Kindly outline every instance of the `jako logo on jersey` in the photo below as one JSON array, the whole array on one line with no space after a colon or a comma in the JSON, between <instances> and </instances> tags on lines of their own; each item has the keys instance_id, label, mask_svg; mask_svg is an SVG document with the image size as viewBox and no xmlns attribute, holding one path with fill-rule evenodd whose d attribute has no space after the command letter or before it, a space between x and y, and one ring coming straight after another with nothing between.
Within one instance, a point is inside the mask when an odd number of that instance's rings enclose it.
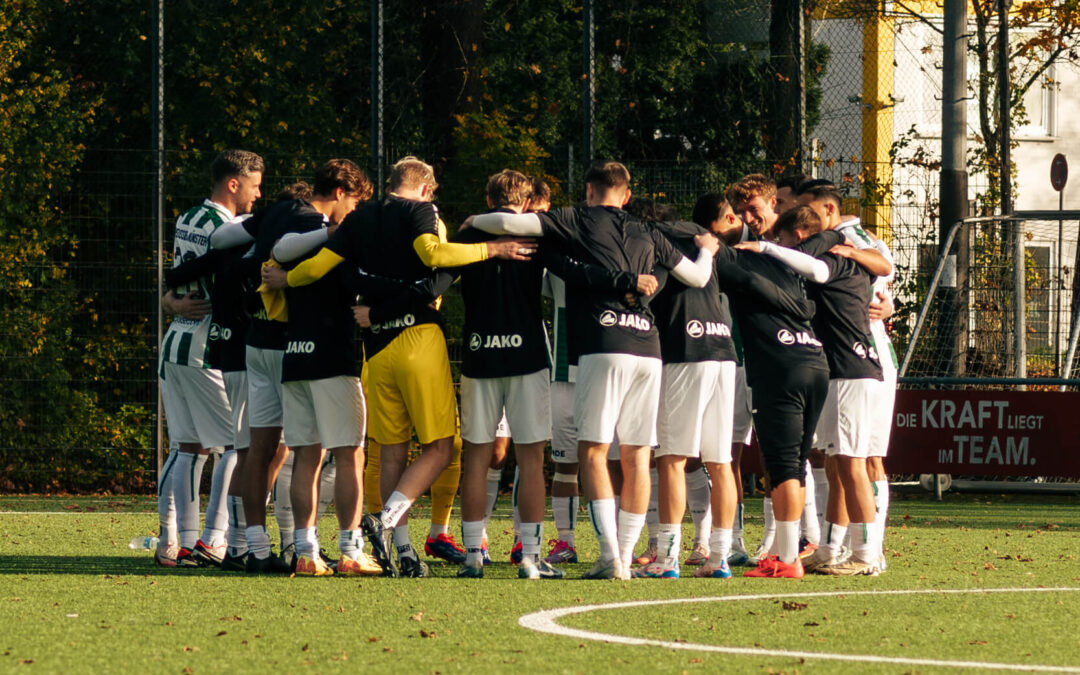
<instances>
[{"instance_id":1,"label":"jako logo on jersey","mask_svg":"<svg viewBox=\"0 0 1080 675\"><path fill-rule=\"evenodd\" d=\"M650 330L652 326L651 321L647 318L638 314L622 313L617 313L611 310L606 310L600 315L599 322L602 326L612 326L617 325L621 327L627 327L642 331L646 331Z\"/></svg>"},{"instance_id":2,"label":"jako logo on jersey","mask_svg":"<svg viewBox=\"0 0 1080 675\"><path fill-rule=\"evenodd\" d=\"M416 320L414 315L410 314L407 314L400 318L378 324L374 324L370 327L370 331L374 334L378 333L382 330L397 328L406 328L414 325Z\"/></svg>"},{"instance_id":3,"label":"jako logo on jersey","mask_svg":"<svg viewBox=\"0 0 1080 675\"><path fill-rule=\"evenodd\" d=\"M854 352L859 358L863 359L867 359L867 351L865 346L859 342L855 342L852 347Z\"/></svg>"},{"instance_id":4,"label":"jako logo on jersey","mask_svg":"<svg viewBox=\"0 0 1080 675\"><path fill-rule=\"evenodd\" d=\"M479 334L475 333L471 335L469 344L470 350L475 351L481 348L490 349L515 348L522 346L523 342L521 335L516 334L508 335L488 335L484 341Z\"/></svg>"},{"instance_id":5,"label":"jako logo on jersey","mask_svg":"<svg viewBox=\"0 0 1080 675\"><path fill-rule=\"evenodd\" d=\"M231 339L232 333L230 328L222 328L217 324L211 324L209 331L209 340L222 340L227 341Z\"/></svg>"},{"instance_id":6,"label":"jako logo on jersey","mask_svg":"<svg viewBox=\"0 0 1080 675\"><path fill-rule=\"evenodd\" d=\"M780 343L786 345L791 345L797 343L801 345L808 345L821 347L821 343L815 338L805 331L794 333L786 329L782 329L777 333L777 338Z\"/></svg>"},{"instance_id":7,"label":"jako logo on jersey","mask_svg":"<svg viewBox=\"0 0 1080 675\"><path fill-rule=\"evenodd\" d=\"M689 337L696 339L705 335L712 336L731 336L730 328L725 324L717 322L702 322L696 319L689 322L686 327L686 331Z\"/></svg>"},{"instance_id":8,"label":"jako logo on jersey","mask_svg":"<svg viewBox=\"0 0 1080 675\"><path fill-rule=\"evenodd\" d=\"M315 350L315 343L312 341L291 341L287 343L286 354L294 353L295 354L312 354Z\"/></svg>"}]
</instances>

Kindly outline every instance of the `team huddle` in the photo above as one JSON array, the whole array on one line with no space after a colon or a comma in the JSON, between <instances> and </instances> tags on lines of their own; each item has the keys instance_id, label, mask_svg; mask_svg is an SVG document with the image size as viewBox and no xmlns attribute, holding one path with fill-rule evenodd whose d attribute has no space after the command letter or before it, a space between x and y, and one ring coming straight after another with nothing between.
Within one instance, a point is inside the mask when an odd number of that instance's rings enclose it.
<instances>
[{"instance_id":1,"label":"team huddle","mask_svg":"<svg viewBox=\"0 0 1080 675\"><path fill-rule=\"evenodd\" d=\"M830 182L799 175L776 182L755 173L721 194L702 195L689 222L650 200L631 198L629 171L617 161L597 162L587 171L585 203L553 210L548 185L509 168L488 178L488 212L469 217L451 238L432 201L437 185L432 167L411 156L393 165L381 201L364 173L349 160L331 160L317 169L312 184L294 184L254 216L265 164L255 153L229 149L213 160L211 197L178 218L163 307L173 316L161 346L160 378L171 447L159 479L160 540L154 558L160 565L317 576L426 576L431 572L412 545L407 520L412 503L430 491L432 508L425 553L460 565L458 577L481 578L490 559L486 533L510 440L515 457L513 561L521 579L563 578L561 564L577 562L576 518L582 496L601 551L585 579L679 578L683 519L689 506L696 534L687 563L698 577L729 578L735 565L750 565L744 576L800 578L808 571L838 575L877 575L886 568L882 545L889 490L883 469L896 382L896 361L883 323L892 310L887 287L894 271L888 247L841 213L841 194ZM752 556L743 542L741 454L756 434L765 480L765 538ZM459 395L454 391L440 297L456 281L464 303ZM321 549L316 523L331 501L338 521L338 559L333 562ZM557 538L542 552L546 503L545 453L552 448L551 500ZM201 533L198 494L203 465L211 452L219 452ZM449 533L450 513L460 485L462 546ZM267 530L267 504L272 498L281 541L276 555ZM635 556L634 548L647 525L649 547ZM544 295L555 308L545 323Z\"/></svg>"}]
</instances>

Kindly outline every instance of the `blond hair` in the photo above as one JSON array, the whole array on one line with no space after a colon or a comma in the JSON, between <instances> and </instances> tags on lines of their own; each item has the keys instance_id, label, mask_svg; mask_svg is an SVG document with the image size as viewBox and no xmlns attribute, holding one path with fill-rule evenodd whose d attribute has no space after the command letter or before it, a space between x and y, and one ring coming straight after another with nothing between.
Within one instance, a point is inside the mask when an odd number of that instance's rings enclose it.
<instances>
[{"instance_id":1,"label":"blond hair","mask_svg":"<svg viewBox=\"0 0 1080 675\"><path fill-rule=\"evenodd\" d=\"M776 182L763 174L749 174L730 186L725 194L728 202L736 209L740 203L746 203L756 197L761 197L766 200L776 196L777 190Z\"/></svg>"},{"instance_id":2,"label":"blond hair","mask_svg":"<svg viewBox=\"0 0 1080 675\"><path fill-rule=\"evenodd\" d=\"M392 166L387 182L390 191L395 191L401 188L412 189L426 184L433 190L439 186L435 179L433 167L414 156L405 156Z\"/></svg>"},{"instance_id":3,"label":"blond hair","mask_svg":"<svg viewBox=\"0 0 1080 675\"><path fill-rule=\"evenodd\" d=\"M509 169L504 170L489 177L486 188L487 197L493 208L522 205L531 197L533 190L532 181L525 175L515 170Z\"/></svg>"}]
</instances>

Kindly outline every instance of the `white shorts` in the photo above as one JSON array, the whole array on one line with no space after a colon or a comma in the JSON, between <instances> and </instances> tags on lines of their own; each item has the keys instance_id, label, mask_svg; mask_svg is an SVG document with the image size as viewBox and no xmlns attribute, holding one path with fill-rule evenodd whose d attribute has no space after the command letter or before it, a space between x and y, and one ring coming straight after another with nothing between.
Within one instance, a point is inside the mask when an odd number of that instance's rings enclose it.
<instances>
[{"instance_id":1,"label":"white shorts","mask_svg":"<svg viewBox=\"0 0 1080 675\"><path fill-rule=\"evenodd\" d=\"M656 446L656 418L659 402L662 365L660 359L626 354L599 353L581 356L578 364L574 411L575 424L579 432L579 440L594 443L611 443L617 432L620 443L635 446Z\"/></svg>"},{"instance_id":2,"label":"white shorts","mask_svg":"<svg viewBox=\"0 0 1080 675\"><path fill-rule=\"evenodd\" d=\"M732 441L734 443L750 444L753 432L752 401L752 391L747 384L745 366L736 366L734 407Z\"/></svg>"},{"instance_id":3,"label":"white shorts","mask_svg":"<svg viewBox=\"0 0 1080 675\"><path fill-rule=\"evenodd\" d=\"M232 413L222 373L218 370L179 365L171 362L164 362L161 383L162 397L170 442L198 444L207 449L232 445L234 438L232 423Z\"/></svg>"},{"instance_id":4,"label":"white shorts","mask_svg":"<svg viewBox=\"0 0 1080 675\"><path fill-rule=\"evenodd\" d=\"M554 381L550 385L550 393L552 416L552 437L551 442L553 463L578 463L577 429L574 423L574 400L575 384L571 382Z\"/></svg>"},{"instance_id":5,"label":"white shorts","mask_svg":"<svg viewBox=\"0 0 1080 675\"><path fill-rule=\"evenodd\" d=\"M493 442L496 437L496 428L504 412L515 443L524 444L546 441L551 438L550 374L547 368L527 375L492 378L470 378L462 375L460 383L461 411L461 436L463 440L476 444Z\"/></svg>"},{"instance_id":6,"label":"white shorts","mask_svg":"<svg viewBox=\"0 0 1080 675\"><path fill-rule=\"evenodd\" d=\"M246 346L246 363L248 375L248 407L249 425L253 428L264 428L281 427L283 418L282 387L282 362L284 351L258 348Z\"/></svg>"},{"instance_id":7,"label":"white shorts","mask_svg":"<svg viewBox=\"0 0 1080 675\"><path fill-rule=\"evenodd\" d=\"M505 407L504 407L502 416L495 429L495 438L511 438L512 436L508 421L506 416Z\"/></svg>"},{"instance_id":8,"label":"white shorts","mask_svg":"<svg viewBox=\"0 0 1080 675\"><path fill-rule=\"evenodd\" d=\"M872 426L870 433L868 457L885 457L888 450L893 420L897 382L897 374L895 369L891 368L885 371L885 380L877 384L879 388L874 400L870 418Z\"/></svg>"},{"instance_id":9,"label":"white shorts","mask_svg":"<svg viewBox=\"0 0 1080 675\"><path fill-rule=\"evenodd\" d=\"M880 392L880 381L868 378L854 379L833 379L829 381L828 394L816 429L817 447L825 450L826 454L858 458L867 458L869 449L871 431L874 421L871 416L875 398Z\"/></svg>"},{"instance_id":10,"label":"white shorts","mask_svg":"<svg viewBox=\"0 0 1080 675\"><path fill-rule=\"evenodd\" d=\"M731 361L707 361L703 362L664 364L663 369L658 426L659 446L654 453L656 457L668 455L687 457L700 457L703 462L716 463L730 463L734 405L735 362Z\"/></svg>"},{"instance_id":11,"label":"white shorts","mask_svg":"<svg viewBox=\"0 0 1080 675\"><path fill-rule=\"evenodd\" d=\"M283 385L283 401L284 441L290 448L317 444L326 449L362 446L366 431L364 398L358 378L349 376L337 376L324 379L288 382Z\"/></svg>"},{"instance_id":12,"label":"white shorts","mask_svg":"<svg viewBox=\"0 0 1080 675\"><path fill-rule=\"evenodd\" d=\"M248 387L246 371L233 371L223 373L226 389L232 411L232 420L234 436L233 448L238 449L247 449L250 445L250 430L247 411Z\"/></svg>"}]
</instances>

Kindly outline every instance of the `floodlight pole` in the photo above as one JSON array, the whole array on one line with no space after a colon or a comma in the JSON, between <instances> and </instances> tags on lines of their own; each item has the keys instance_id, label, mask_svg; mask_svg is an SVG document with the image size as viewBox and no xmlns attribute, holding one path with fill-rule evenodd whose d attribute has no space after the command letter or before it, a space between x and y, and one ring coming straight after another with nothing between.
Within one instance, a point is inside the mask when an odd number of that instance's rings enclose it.
<instances>
[{"instance_id":1,"label":"floodlight pole","mask_svg":"<svg viewBox=\"0 0 1080 675\"><path fill-rule=\"evenodd\" d=\"M153 198L153 214L155 225L155 234L156 282L154 288L154 298L156 310L156 350L151 372L156 372L164 328L163 308L158 296L163 285L164 227L164 69L164 0L156 0L152 7L154 25L152 83L152 137L154 177ZM155 377L156 403L155 425L153 435L156 459L156 474L159 478L163 461L163 409L160 379Z\"/></svg>"},{"instance_id":2,"label":"floodlight pole","mask_svg":"<svg viewBox=\"0 0 1080 675\"><path fill-rule=\"evenodd\" d=\"M381 198L384 187L384 169L385 165L384 146L383 90L384 86L384 23L383 0L371 0L371 158L370 168L374 184L375 198Z\"/></svg>"}]
</instances>

